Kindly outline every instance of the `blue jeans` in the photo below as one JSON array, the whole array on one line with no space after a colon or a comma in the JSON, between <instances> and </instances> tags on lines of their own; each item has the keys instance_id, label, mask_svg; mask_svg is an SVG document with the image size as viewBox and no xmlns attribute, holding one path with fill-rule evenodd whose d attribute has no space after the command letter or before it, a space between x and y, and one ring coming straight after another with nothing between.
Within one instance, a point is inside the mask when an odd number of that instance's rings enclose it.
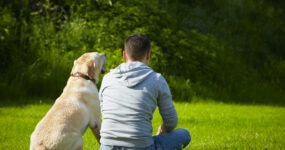
<instances>
[{"instance_id":1,"label":"blue jeans","mask_svg":"<svg viewBox=\"0 0 285 150\"><path fill-rule=\"evenodd\" d=\"M115 146L105 145L101 144L100 149L101 150L180 150L185 147L190 143L191 139L190 133L185 129L181 128L182 129L177 129L169 133L158 135L153 137L154 142L155 143L147 147L142 148L136 147L127 147Z\"/></svg>"}]
</instances>

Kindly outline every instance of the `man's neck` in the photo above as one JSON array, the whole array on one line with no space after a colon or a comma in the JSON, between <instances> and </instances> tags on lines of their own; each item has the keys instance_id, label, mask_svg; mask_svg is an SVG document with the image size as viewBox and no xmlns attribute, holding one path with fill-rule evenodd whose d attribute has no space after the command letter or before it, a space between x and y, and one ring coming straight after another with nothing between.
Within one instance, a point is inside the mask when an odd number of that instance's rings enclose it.
<instances>
[{"instance_id":1,"label":"man's neck","mask_svg":"<svg viewBox=\"0 0 285 150\"><path fill-rule=\"evenodd\" d=\"M135 62L139 62L143 63L148 66L148 61L144 60L143 61L135 60L129 60L125 61L128 63Z\"/></svg>"}]
</instances>

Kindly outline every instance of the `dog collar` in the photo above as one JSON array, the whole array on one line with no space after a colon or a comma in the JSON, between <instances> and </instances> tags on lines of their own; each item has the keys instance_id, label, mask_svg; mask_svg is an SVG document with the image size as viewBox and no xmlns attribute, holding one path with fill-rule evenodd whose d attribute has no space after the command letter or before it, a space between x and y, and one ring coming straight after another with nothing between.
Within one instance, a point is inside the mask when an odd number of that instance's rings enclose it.
<instances>
[{"instance_id":1,"label":"dog collar","mask_svg":"<svg viewBox=\"0 0 285 150\"><path fill-rule=\"evenodd\" d=\"M79 72L75 72L77 73L72 74L74 73L71 74L72 77L78 77L85 78L83 79L94 81L92 82L96 83L95 79L93 79L86 75Z\"/></svg>"}]
</instances>

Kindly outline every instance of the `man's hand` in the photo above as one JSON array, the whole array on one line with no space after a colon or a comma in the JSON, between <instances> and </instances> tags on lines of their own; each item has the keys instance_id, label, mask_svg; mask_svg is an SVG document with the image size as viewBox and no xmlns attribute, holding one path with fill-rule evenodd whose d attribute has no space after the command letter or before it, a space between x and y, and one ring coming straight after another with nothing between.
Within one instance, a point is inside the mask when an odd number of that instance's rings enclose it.
<instances>
[{"instance_id":1,"label":"man's hand","mask_svg":"<svg viewBox=\"0 0 285 150\"><path fill-rule=\"evenodd\" d=\"M165 134L163 133L168 133L166 130L164 125L163 124L159 126L158 131L156 135Z\"/></svg>"}]
</instances>

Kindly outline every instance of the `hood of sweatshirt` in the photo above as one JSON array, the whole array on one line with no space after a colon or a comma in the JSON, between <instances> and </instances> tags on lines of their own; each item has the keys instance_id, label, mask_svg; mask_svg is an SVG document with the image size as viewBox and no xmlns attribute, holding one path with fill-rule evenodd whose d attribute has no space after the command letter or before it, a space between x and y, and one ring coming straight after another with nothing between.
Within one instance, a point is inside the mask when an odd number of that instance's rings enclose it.
<instances>
[{"instance_id":1,"label":"hood of sweatshirt","mask_svg":"<svg viewBox=\"0 0 285 150\"><path fill-rule=\"evenodd\" d=\"M116 68L110 71L110 75L112 76L120 82L120 84L122 84L128 87L133 87L144 81L152 72L153 74L153 70L142 62L131 62L129 63L124 63L120 65Z\"/></svg>"}]
</instances>

